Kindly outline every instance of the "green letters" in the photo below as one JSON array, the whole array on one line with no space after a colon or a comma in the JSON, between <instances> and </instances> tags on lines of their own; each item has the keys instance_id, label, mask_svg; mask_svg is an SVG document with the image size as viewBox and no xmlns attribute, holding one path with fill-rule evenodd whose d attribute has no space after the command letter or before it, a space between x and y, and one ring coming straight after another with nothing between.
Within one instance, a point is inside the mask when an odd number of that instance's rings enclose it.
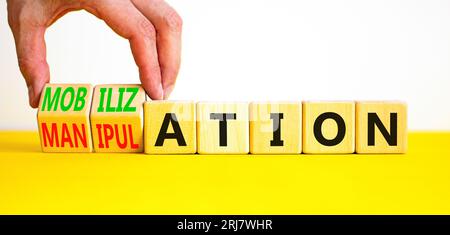
<instances>
[{"instance_id":1,"label":"green letters","mask_svg":"<svg viewBox=\"0 0 450 235\"><path fill-rule=\"evenodd\" d=\"M139 87L129 87L125 88L121 87L122 88L118 88L118 96L117 107L114 107L114 104L111 104L112 99L113 95L113 88L100 88L100 98L99 105L97 109L97 112L134 112L136 111L136 107L130 107L130 106L137 95L139 91ZM130 96L125 103L125 105L123 105L124 101L124 94L129 92ZM107 96L106 99L106 108L104 107L105 99L105 95Z\"/></svg>"},{"instance_id":2,"label":"green letters","mask_svg":"<svg viewBox=\"0 0 450 235\"><path fill-rule=\"evenodd\" d=\"M74 111L79 111L83 110L86 102L85 103L85 98L87 94L87 90L86 87L81 87L79 88L78 89L77 96L75 102Z\"/></svg>"},{"instance_id":3,"label":"green letters","mask_svg":"<svg viewBox=\"0 0 450 235\"><path fill-rule=\"evenodd\" d=\"M59 101L61 91L61 87L57 87L53 96L52 98L52 94L51 87L46 87L45 91L44 92L44 99L42 104L42 108L41 111L46 111L45 108L47 104L47 111L51 111L52 107L54 112L55 110L56 112Z\"/></svg>"}]
</instances>

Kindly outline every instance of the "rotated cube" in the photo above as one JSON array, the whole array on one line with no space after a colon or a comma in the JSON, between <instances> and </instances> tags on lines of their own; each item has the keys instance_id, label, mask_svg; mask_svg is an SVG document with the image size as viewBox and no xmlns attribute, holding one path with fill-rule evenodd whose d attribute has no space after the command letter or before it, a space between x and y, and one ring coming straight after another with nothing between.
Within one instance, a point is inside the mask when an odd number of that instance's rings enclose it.
<instances>
[{"instance_id":1,"label":"rotated cube","mask_svg":"<svg viewBox=\"0 0 450 235\"><path fill-rule=\"evenodd\" d=\"M144 89L139 85L123 84L125 85L99 85L95 87L94 92L90 117L94 148L95 152L143 152L144 147L143 138L143 104L146 98Z\"/></svg>"},{"instance_id":2,"label":"rotated cube","mask_svg":"<svg viewBox=\"0 0 450 235\"><path fill-rule=\"evenodd\" d=\"M88 84L47 84L42 91L37 117L42 150L44 152L92 152L91 132L89 114L92 97L92 86Z\"/></svg>"}]
</instances>

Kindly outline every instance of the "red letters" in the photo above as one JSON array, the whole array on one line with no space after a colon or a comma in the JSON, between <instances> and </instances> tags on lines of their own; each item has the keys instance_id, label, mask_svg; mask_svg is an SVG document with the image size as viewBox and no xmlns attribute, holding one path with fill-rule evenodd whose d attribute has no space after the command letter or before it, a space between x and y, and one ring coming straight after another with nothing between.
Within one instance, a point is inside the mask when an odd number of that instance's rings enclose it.
<instances>
[{"instance_id":1,"label":"red letters","mask_svg":"<svg viewBox=\"0 0 450 235\"><path fill-rule=\"evenodd\" d=\"M73 143L67 126L66 123L63 123L62 126L62 132L61 143L61 147L65 147L66 142L67 143L69 144L72 149L73 147Z\"/></svg>"},{"instance_id":2,"label":"red letters","mask_svg":"<svg viewBox=\"0 0 450 235\"><path fill-rule=\"evenodd\" d=\"M44 147L64 147L77 148L80 146L79 142L84 148L88 147L85 124L81 124L80 128L76 123L72 123L71 127L70 129L70 124L64 123L60 127L55 123L42 123L41 125L43 140ZM47 125L51 126L49 131L49 129ZM61 132L61 135L57 134Z\"/></svg>"},{"instance_id":3,"label":"red letters","mask_svg":"<svg viewBox=\"0 0 450 235\"><path fill-rule=\"evenodd\" d=\"M80 130L79 130L77 125L75 124L72 125L75 138L75 147L79 148L77 147L79 146L78 142L78 138L80 138L80 140L84 148L87 148L87 140L85 124L81 124L81 127L82 133L80 133Z\"/></svg>"},{"instance_id":4,"label":"red letters","mask_svg":"<svg viewBox=\"0 0 450 235\"><path fill-rule=\"evenodd\" d=\"M109 124L104 124L104 134L105 138L106 148L109 148L109 141L113 139L114 135L113 129L111 125Z\"/></svg>"},{"instance_id":5,"label":"red letters","mask_svg":"<svg viewBox=\"0 0 450 235\"><path fill-rule=\"evenodd\" d=\"M59 147L59 145L57 127L56 123L52 123L51 126L51 136L49 135L49 131L46 123L42 123L41 127L42 131L43 138L44 142L44 146L47 147L49 143L50 147L54 147L56 144L56 147ZM47 140L48 138L48 142Z\"/></svg>"},{"instance_id":6,"label":"red letters","mask_svg":"<svg viewBox=\"0 0 450 235\"><path fill-rule=\"evenodd\" d=\"M132 124L96 124L99 142L98 145L99 148L110 148L110 142L115 140L117 145L120 149L124 149L128 147L132 149L138 149L140 144L134 143L133 137ZM104 138L104 143L103 141Z\"/></svg>"}]
</instances>

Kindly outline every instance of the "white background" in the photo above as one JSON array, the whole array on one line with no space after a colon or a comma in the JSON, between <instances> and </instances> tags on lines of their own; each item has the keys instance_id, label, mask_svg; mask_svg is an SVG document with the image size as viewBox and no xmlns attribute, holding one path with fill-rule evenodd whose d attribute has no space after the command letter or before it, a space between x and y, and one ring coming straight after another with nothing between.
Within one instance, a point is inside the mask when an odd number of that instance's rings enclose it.
<instances>
[{"instance_id":1,"label":"white background","mask_svg":"<svg viewBox=\"0 0 450 235\"><path fill-rule=\"evenodd\" d=\"M176 100L212 101L311 100L324 100L393 99L406 101L409 106L409 128L413 130L450 130L450 20L450 1L427 0L347 1L326 0L318 1L271 0L171 0L172 6L177 9L184 21L182 66L176 87L170 98ZM65 83L138 83L138 74L127 41L117 36L102 22L85 11L68 13L47 31L46 37L52 82ZM26 87L18 69L12 35L7 25L6 2L1 0L0 8L0 129L36 129L36 111L28 106Z\"/></svg>"}]
</instances>

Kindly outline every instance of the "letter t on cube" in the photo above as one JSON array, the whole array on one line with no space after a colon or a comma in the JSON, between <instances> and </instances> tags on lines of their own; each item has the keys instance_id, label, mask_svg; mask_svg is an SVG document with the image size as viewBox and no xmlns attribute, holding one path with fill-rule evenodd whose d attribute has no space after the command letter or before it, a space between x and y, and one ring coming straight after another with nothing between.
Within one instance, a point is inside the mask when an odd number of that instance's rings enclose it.
<instances>
[{"instance_id":1,"label":"letter t on cube","mask_svg":"<svg viewBox=\"0 0 450 235\"><path fill-rule=\"evenodd\" d=\"M248 103L211 103L201 102L197 104L197 146L199 154L247 154L249 151L249 120Z\"/></svg>"}]
</instances>

